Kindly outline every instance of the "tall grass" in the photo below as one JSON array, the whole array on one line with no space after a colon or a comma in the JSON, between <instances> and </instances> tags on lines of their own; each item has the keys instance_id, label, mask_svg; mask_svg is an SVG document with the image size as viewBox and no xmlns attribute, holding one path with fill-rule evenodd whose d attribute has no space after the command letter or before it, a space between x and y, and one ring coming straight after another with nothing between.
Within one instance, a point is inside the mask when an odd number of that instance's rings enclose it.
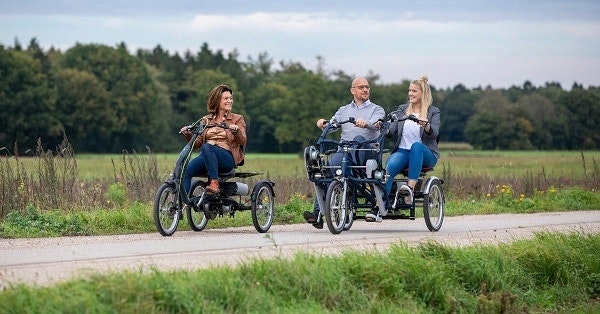
<instances>
[{"instance_id":1,"label":"tall grass","mask_svg":"<svg viewBox=\"0 0 600 314\"><path fill-rule=\"evenodd\" d=\"M49 287L29 287L20 283L0 292L0 313L14 313L105 312L130 313L320 313L324 312L351 313L464 313L597 312L600 308L597 300L600 296L600 234L539 233L532 239L515 241L509 244L450 247L434 242L425 242L413 247L398 242L387 250L369 252L349 250L338 256L323 256L299 253L290 259L282 257L273 259L248 261L236 267L211 268L194 271L131 271L107 274L93 274Z\"/></svg>"},{"instance_id":2,"label":"tall grass","mask_svg":"<svg viewBox=\"0 0 600 314\"><path fill-rule=\"evenodd\" d=\"M33 209L43 214L47 211L58 211L64 214L95 210L121 210L137 203L147 204L149 209L156 189L172 169L177 156L167 154L155 155L149 149L143 154L125 151L120 155L75 155L66 138L55 150L44 150L40 142L33 157L12 156L5 154L0 156L0 222L11 212L29 216ZM505 206L516 205L524 207L533 200L554 191L570 188L580 188L597 193L600 182L600 167L596 157L599 152L550 152L546 154L539 152L481 152L468 151L447 152L431 174L443 180L446 199L450 204L454 202L481 201L495 198L503 201ZM269 179L275 182L276 205L285 207L289 201L300 198L305 201L301 207L309 210L314 191L312 184L306 178L303 158L298 155L247 155L247 164L237 170L244 172L259 172L263 174L240 180L252 186L259 180Z\"/></svg>"},{"instance_id":3,"label":"tall grass","mask_svg":"<svg viewBox=\"0 0 600 314\"><path fill-rule=\"evenodd\" d=\"M0 219L4 218L10 212L18 212L25 213L28 207L32 206L41 210L59 210L65 212L103 208L119 208L127 203L146 202L150 199L163 178L159 174L155 157L150 151L148 155L139 155L135 152L131 153L124 151L120 164L111 159L113 171L109 179L81 179L78 175L78 166L71 146L66 139L54 150L44 150L39 142L34 158L23 158L17 155L12 156L0 155Z\"/></svg>"}]
</instances>

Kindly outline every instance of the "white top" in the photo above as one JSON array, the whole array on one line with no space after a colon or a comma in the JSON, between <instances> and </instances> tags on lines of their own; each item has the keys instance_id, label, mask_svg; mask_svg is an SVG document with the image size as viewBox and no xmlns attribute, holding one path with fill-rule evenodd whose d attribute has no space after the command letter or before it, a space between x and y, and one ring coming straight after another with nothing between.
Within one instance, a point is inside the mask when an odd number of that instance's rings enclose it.
<instances>
[{"instance_id":1,"label":"white top","mask_svg":"<svg viewBox=\"0 0 600 314\"><path fill-rule=\"evenodd\" d=\"M421 133L420 126L415 122L407 119L404 124L402 132L402 137L398 148L410 150L412 144L417 142L421 142ZM417 117L420 115L412 113Z\"/></svg>"}]
</instances>

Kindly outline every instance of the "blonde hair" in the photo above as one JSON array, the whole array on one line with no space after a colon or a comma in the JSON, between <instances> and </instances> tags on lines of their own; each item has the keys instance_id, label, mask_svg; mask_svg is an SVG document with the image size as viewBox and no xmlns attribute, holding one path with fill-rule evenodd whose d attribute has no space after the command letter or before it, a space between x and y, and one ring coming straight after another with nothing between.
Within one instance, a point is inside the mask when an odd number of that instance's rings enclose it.
<instances>
[{"instance_id":1,"label":"blonde hair","mask_svg":"<svg viewBox=\"0 0 600 314\"><path fill-rule=\"evenodd\" d=\"M427 117L428 111L429 106L432 104L433 100L430 87L428 83L428 78L426 75L423 75L419 78L414 80L410 83L418 86L422 93L421 104L421 114L424 114L425 117ZM412 104L408 100L409 105L407 114L412 114L413 112Z\"/></svg>"}]
</instances>

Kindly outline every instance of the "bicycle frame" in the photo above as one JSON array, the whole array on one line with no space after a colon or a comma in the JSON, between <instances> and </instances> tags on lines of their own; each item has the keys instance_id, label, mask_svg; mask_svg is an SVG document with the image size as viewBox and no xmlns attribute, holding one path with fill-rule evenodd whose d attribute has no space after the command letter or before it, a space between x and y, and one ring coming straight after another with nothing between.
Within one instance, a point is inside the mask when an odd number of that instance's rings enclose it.
<instances>
[{"instance_id":1,"label":"bicycle frame","mask_svg":"<svg viewBox=\"0 0 600 314\"><path fill-rule=\"evenodd\" d=\"M305 152L305 159L315 161L313 166L307 164L308 179L315 183L315 193L320 209L326 208L324 201L324 192L316 184L328 186L334 179L342 182L344 187L344 195L351 195L355 198L360 197L367 199L364 203L358 203L355 199L352 203L352 210L359 208L370 208L377 205L384 216L391 207L388 195L385 194L385 185L388 180L394 180L386 175L382 162L383 158L385 135L391 122L411 120L416 122L420 121L413 115L407 116L404 112L394 111L378 121L382 124L380 135L374 139L360 142L354 141L327 139L327 135L345 123L356 123L352 117L345 121L336 121L333 117L323 130L317 142L318 150L313 150L309 147ZM352 165L350 155L354 152L362 150L376 152L376 160L367 160L365 165ZM328 165L329 157L335 153L343 153L341 166L334 166ZM337 149L327 149L327 145L334 145ZM372 148L359 148L358 146L364 147L372 144ZM414 214L414 203L410 211ZM402 112L402 118L397 117Z\"/></svg>"},{"instance_id":2,"label":"bicycle frame","mask_svg":"<svg viewBox=\"0 0 600 314\"><path fill-rule=\"evenodd\" d=\"M341 165L337 166L328 165L329 161L323 162L319 165L321 169L318 174L312 177L309 174L309 180L315 182L315 192L317 196L317 201L321 209L327 208L324 203L324 192L317 185L329 185L333 180L337 180L343 183L344 195L343 204L346 204L345 196L352 195L354 199L352 203L353 209L362 207L367 208L376 203L382 208L386 207L383 195L385 180L382 169L383 145L385 130L387 130L388 124L386 120L380 120L383 126L381 134L375 139L358 142L359 141L334 140L326 137L330 132L346 123L355 123L355 119L351 118L346 121L337 121L333 118L327 124L317 142L319 151L309 152L313 158L320 160L324 158L331 159L332 154L342 154ZM366 161L366 165L354 165L350 154L361 151L368 151L376 153L376 160L371 159ZM357 196L366 198L366 203L361 204L356 201ZM337 149L326 150L328 145L334 145ZM371 190L370 186L374 186Z\"/></svg>"},{"instance_id":3,"label":"bicycle frame","mask_svg":"<svg viewBox=\"0 0 600 314\"><path fill-rule=\"evenodd\" d=\"M212 127L209 125L203 125L200 119L187 127L192 132L192 136L180 153L177 160L173 171L170 175L166 182L172 184L177 192L177 198L181 205L182 204L195 207L200 201L197 201L198 197L190 198L183 185L183 174L193 152L193 146L197 139L203 132L205 128ZM200 197L200 199L204 197L204 193Z\"/></svg>"},{"instance_id":4,"label":"bicycle frame","mask_svg":"<svg viewBox=\"0 0 600 314\"><path fill-rule=\"evenodd\" d=\"M384 119L380 119L381 127L381 133L377 138L365 141L351 141L330 139L326 137L333 129L338 128L345 123L355 123L354 118L339 122L332 118L325 127L317 142L318 149L314 146L306 147L304 153L306 170L308 179L314 183L316 199L321 210L318 219L325 218L329 231L334 234L350 229L355 218L365 218L371 210L377 208L381 217L385 219L415 219L416 198L421 202L426 225L430 231L438 231L443 221L444 201L442 186L443 181L435 177L430 176L423 181L420 176L417 187L421 186L419 191L415 190L411 203L397 203L399 193L387 195L384 188L390 179L396 182L406 182L389 176L382 165L383 155L386 151L383 147L385 136L390 127L390 122L398 122L406 120L417 122L425 122L400 110L388 114ZM352 155L363 150L374 152L374 157L365 161L358 158L358 165L353 163ZM342 154L341 161L338 165L331 165L332 153ZM410 209L409 216L400 211L404 209ZM334 145L336 149L328 149L327 145ZM358 211L359 207L367 210ZM424 172L429 170L422 170L422 177Z\"/></svg>"}]
</instances>

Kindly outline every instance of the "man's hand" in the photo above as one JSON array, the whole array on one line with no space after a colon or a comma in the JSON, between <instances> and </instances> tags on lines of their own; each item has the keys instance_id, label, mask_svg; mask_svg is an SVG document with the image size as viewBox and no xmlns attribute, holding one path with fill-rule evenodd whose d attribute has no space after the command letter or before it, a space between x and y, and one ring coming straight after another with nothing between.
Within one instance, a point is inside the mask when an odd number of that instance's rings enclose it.
<instances>
[{"instance_id":1,"label":"man's hand","mask_svg":"<svg viewBox=\"0 0 600 314\"><path fill-rule=\"evenodd\" d=\"M320 118L322 119L318 119L316 123L317 127L322 128L320 129L324 129L324 128L327 122L327 120Z\"/></svg>"},{"instance_id":2,"label":"man's hand","mask_svg":"<svg viewBox=\"0 0 600 314\"><path fill-rule=\"evenodd\" d=\"M365 120L361 118L360 118L355 121L355 125L358 127L365 128L369 125L368 121Z\"/></svg>"}]
</instances>

